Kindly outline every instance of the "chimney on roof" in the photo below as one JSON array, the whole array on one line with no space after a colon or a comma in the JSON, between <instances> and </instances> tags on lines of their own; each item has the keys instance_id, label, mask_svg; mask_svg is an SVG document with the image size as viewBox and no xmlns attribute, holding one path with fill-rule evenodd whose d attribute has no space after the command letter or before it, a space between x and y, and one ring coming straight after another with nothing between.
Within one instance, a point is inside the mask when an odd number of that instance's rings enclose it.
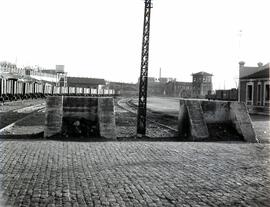
<instances>
[{"instance_id":1,"label":"chimney on roof","mask_svg":"<svg viewBox=\"0 0 270 207\"><path fill-rule=\"evenodd\" d=\"M260 69L263 65L263 63L260 62L258 63L257 64Z\"/></svg>"},{"instance_id":2,"label":"chimney on roof","mask_svg":"<svg viewBox=\"0 0 270 207\"><path fill-rule=\"evenodd\" d=\"M244 68L245 62L244 61L240 61L239 63L239 67L240 69Z\"/></svg>"}]
</instances>

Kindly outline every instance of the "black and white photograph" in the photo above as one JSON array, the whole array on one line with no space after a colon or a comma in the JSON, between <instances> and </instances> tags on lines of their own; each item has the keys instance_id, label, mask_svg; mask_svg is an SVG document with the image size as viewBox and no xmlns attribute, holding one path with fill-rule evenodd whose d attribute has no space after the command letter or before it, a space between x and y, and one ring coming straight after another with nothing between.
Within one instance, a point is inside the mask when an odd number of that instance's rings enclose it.
<instances>
[{"instance_id":1,"label":"black and white photograph","mask_svg":"<svg viewBox=\"0 0 270 207\"><path fill-rule=\"evenodd\" d=\"M101 0L0 0L0 207L192 207L270 207L270 53L269 0Z\"/></svg>"}]
</instances>

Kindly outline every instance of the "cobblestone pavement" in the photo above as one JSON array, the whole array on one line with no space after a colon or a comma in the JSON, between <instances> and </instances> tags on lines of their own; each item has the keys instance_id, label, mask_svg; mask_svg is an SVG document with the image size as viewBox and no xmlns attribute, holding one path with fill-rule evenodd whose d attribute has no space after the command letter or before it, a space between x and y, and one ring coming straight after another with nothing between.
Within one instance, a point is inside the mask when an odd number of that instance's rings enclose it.
<instances>
[{"instance_id":1,"label":"cobblestone pavement","mask_svg":"<svg viewBox=\"0 0 270 207\"><path fill-rule=\"evenodd\" d=\"M259 139L261 143L270 143L270 118L269 116L259 115L251 115L252 123L256 134L258 139Z\"/></svg>"},{"instance_id":2,"label":"cobblestone pavement","mask_svg":"<svg viewBox=\"0 0 270 207\"><path fill-rule=\"evenodd\" d=\"M1 169L0 174L2 205L19 206L270 206L270 167L269 144L217 143L159 142L70 142L41 140L31 141L24 140L20 141L0 141L0 165Z\"/></svg>"}]
</instances>

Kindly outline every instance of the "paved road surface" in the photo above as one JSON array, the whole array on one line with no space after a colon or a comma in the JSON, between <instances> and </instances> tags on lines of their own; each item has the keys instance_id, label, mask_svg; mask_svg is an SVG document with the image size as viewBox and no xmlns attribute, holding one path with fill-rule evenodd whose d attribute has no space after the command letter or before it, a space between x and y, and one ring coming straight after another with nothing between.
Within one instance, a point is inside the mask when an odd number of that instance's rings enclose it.
<instances>
[{"instance_id":1,"label":"paved road surface","mask_svg":"<svg viewBox=\"0 0 270 207\"><path fill-rule=\"evenodd\" d=\"M227 143L161 142L72 142L41 140L0 140L0 206L67 206L210 206L270 206L270 144ZM268 122L264 117L258 116L253 119L258 126L257 130L265 137Z\"/></svg>"},{"instance_id":2,"label":"paved road surface","mask_svg":"<svg viewBox=\"0 0 270 207\"><path fill-rule=\"evenodd\" d=\"M253 206L270 206L270 162L269 155L270 145L266 144L192 143L162 142L72 142L50 141L0 141L1 163L0 180L2 196L2 205L7 204L13 206Z\"/></svg>"}]
</instances>

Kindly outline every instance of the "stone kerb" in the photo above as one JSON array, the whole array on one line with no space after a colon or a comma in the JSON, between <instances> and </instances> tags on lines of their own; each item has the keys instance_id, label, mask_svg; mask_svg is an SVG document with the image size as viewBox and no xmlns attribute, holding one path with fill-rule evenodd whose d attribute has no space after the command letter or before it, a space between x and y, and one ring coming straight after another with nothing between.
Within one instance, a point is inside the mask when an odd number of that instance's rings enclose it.
<instances>
[{"instance_id":1,"label":"stone kerb","mask_svg":"<svg viewBox=\"0 0 270 207\"><path fill-rule=\"evenodd\" d=\"M111 139L116 139L116 128L115 123L114 104L112 98L104 98L77 96L63 96L65 97L57 96L47 97L46 104L45 126L44 133L44 137L47 138L54 136L66 137L70 137L77 136L86 138L95 136L100 137Z\"/></svg>"},{"instance_id":2,"label":"stone kerb","mask_svg":"<svg viewBox=\"0 0 270 207\"><path fill-rule=\"evenodd\" d=\"M194 141L199 141L200 139L194 135L194 128L191 123L201 122L201 124L197 126L197 132L205 134L205 129L203 122L206 124L230 123L243 138L247 142L258 142L247 109L244 103L223 101L213 101L195 100L181 99L180 104L178 120L178 124L179 136L184 136L187 134L191 135L191 136ZM198 118L202 110L203 114L203 118ZM188 111L193 111L193 113L198 115L194 116ZM200 105L202 107L194 106L196 105ZM197 120L194 120L194 117L197 117Z\"/></svg>"}]
</instances>

